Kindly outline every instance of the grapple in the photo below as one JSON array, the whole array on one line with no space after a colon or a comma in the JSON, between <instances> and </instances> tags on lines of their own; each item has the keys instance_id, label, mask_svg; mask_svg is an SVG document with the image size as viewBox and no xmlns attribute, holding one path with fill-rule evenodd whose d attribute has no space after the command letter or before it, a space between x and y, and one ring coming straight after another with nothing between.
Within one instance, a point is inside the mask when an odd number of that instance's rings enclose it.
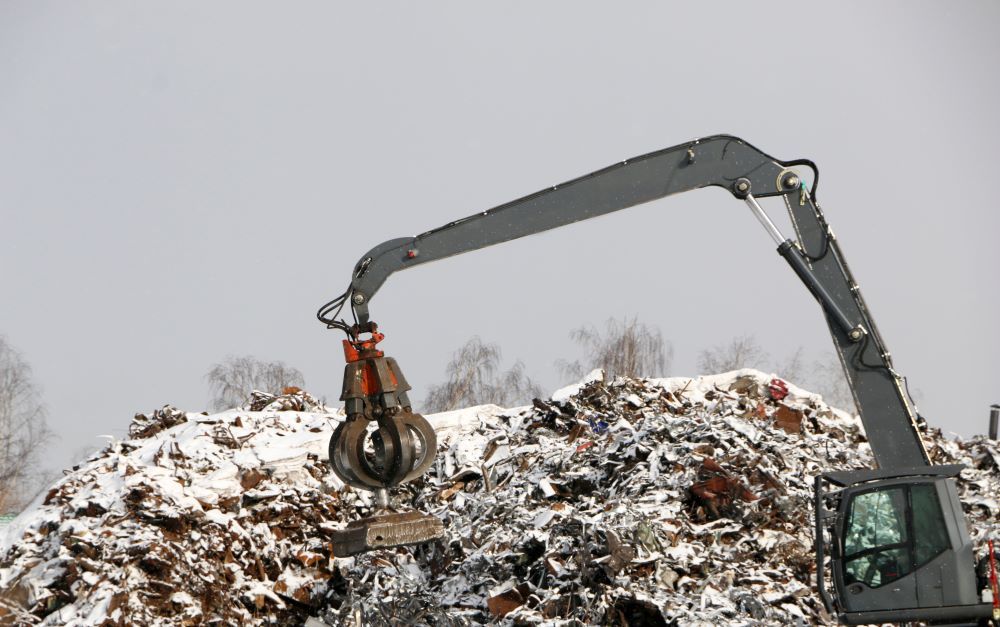
<instances>
[{"instance_id":1,"label":"grapple","mask_svg":"<svg viewBox=\"0 0 1000 627\"><path fill-rule=\"evenodd\" d=\"M351 329L350 338L343 341L346 363L341 399L345 404L346 420L338 426L330 440L329 455L331 466L338 477L353 488L375 491L379 515L351 522L346 530L337 532L334 537L334 551L339 557L379 548L422 543L440 537L443 532L442 522L435 517L415 512L396 513L389 508L389 489L416 478L425 472L433 462L437 446L436 436L432 427L421 415L413 413L407 394L410 389L395 359L386 356L375 346L385 338L374 323L368 323L363 329L356 326ZM360 339L360 333L371 334L370 339Z\"/></svg>"}]
</instances>

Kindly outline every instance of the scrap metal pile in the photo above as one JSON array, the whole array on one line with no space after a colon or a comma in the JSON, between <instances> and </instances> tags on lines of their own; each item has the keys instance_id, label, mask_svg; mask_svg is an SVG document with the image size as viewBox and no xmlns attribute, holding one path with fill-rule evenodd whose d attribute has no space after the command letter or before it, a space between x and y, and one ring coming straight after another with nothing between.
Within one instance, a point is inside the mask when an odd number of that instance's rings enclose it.
<instances>
[{"instance_id":1,"label":"scrap metal pile","mask_svg":"<svg viewBox=\"0 0 1000 627\"><path fill-rule=\"evenodd\" d=\"M430 472L396 492L395 505L433 513L445 523L445 538L437 543L340 558L332 554L331 533L373 508L371 493L351 490L338 480L326 463L326 444L342 418L300 391L278 397L257 394L249 408L210 415L185 413L169 407L135 419L128 439L115 442L62 479L0 537L0 625L354 624L645 624L811 624L829 621L813 591L811 478L827 469L870 467L871 455L856 419L826 406L821 399L764 373L746 370L711 377L604 381L596 374L524 409L480 407L427 417L438 430L439 455ZM924 437L935 463L966 463L959 483L975 542L1000 531L1000 447L987 439L949 440L929 429Z\"/></svg>"}]
</instances>

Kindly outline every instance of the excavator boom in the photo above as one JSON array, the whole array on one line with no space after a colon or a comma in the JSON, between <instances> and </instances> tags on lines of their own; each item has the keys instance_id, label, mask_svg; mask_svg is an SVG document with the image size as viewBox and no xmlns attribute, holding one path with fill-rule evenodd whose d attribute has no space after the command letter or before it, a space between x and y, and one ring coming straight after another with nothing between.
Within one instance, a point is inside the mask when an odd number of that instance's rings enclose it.
<instances>
[{"instance_id":1,"label":"excavator boom","mask_svg":"<svg viewBox=\"0 0 1000 627\"><path fill-rule=\"evenodd\" d=\"M710 186L729 188L740 178L747 178L756 197L774 196L783 193L779 186L778 176L787 169L778 162L742 140L728 135L717 135L628 159L600 170L453 222L416 236L393 239L380 244L364 255L355 267L351 285L351 302L361 324L367 323L369 302L391 274L414 266L486 247L602 215L682 192Z\"/></svg>"},{"instance_id":2,"label":"excavator boom","mask_svg":"<svg viewBox=\"0 0 1000 627\"><path fill-rule=\"evenodd\" d=\"M350 289L350 303L361 326L369 322L369 303L391 274L414 266L479 249L609 213L682 192L711 186L722 187L744 200L782 195L796 231L797 242L780 238L779 251L824 306L836 348L847 373L879 467L927 465L928 460L915 425L916 414L867 309L835 239L813 197L789 168L796 165L815 166L808 160L778 161L741 139L727 135L716 135L633 158L485 211L477 213L416 236L389 240L368 251L355 266ZM860 328L860 336L851 338L851 331ZM793 178L798 182L790 187L784 183ZM748 185L745 190L737 189L737 183Z\"/></svg>"}]
</instances>

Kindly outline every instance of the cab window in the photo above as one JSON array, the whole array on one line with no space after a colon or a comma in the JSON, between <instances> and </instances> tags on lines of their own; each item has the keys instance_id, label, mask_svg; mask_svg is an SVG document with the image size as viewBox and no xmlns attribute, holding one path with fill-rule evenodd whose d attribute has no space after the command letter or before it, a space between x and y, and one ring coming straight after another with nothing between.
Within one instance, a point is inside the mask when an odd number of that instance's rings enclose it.
<instances>
[{"instance_id":1,"label":"cab window","mask_svg":"<svg viewBox=\"0 0 1000 627\"><path fill-rule=\"evenodd\" d=\"M911 486L912 513L915 542L915 566L919 567L934 558L949 547L949 542L940 504L935 487L929 483Z\"/></svg>"},{"instance_id":2,"label":"cab window","mask_svg":"<svg viewBox=\"0 0 1000 627\"><path fill-rule=\"evenodd\" d=\"M914 484L888 487L855 494L849 505L848 522L844 539L844 578L847 583L861 582L870 587L880 587L903 576L932 559L949 547L949 541L936 490L933 484Z\"/></svg>"}]
</instances>

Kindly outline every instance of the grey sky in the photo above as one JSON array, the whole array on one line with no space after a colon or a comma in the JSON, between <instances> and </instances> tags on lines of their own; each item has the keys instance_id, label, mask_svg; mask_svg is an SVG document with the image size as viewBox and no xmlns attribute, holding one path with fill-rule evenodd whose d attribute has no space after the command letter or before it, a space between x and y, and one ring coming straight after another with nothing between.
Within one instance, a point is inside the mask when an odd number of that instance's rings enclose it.
<instances>
[{"instance_id":1,"label":"grey sky","mask_svg":"<svg viewBox=\"0 0 1000 627\"><path fill-rule=\"evenodd\" d=\"M313 320L315 308L344 289L356 258L380 241L416 233L644 152L719 132L735 133L778 158L812 157L822 169L819 196L901 371L907 374L930 423L964 434L984 431L989 403L1000 401L998 213L994 194L1000 111L1000 4L995 2L767 3L331 3L65 3L0 1L0 330L33 364L60 439L49 451L49 465L60 466L80 447L97 447L96 434L122 434L132 413L171 403L196 412L208 406L204 372L229 353L283 360L303 370L310 391L336 398L342 373L341 337ZM693 374L699 350L751 332L778 358L802 346L813 356L831 348L819 308L782 261L743 204L715 189L691 193L392 276L371 306L418 398L441 377L450 352L473 334L498 344L550 390L561 383L552 362L577 355L568 335L572 328L627 314L659 326L676 347L673 374Z\"/></svg>"}]
</instances>

